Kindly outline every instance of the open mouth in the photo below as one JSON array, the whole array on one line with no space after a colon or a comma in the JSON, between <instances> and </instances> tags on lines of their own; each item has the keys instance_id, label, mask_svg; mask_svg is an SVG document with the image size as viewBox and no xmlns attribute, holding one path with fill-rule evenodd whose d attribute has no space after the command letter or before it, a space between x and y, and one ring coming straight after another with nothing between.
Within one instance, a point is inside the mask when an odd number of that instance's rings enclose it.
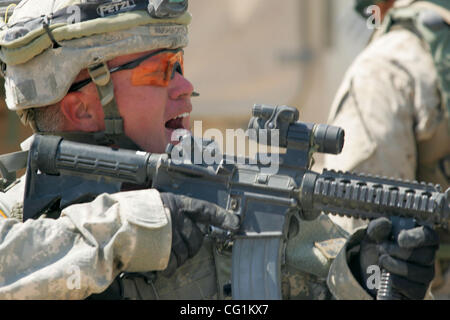
<instances>
[{"instance_id":1,"label":"open mouth","mask_svg":"<svg viewBox=\"0 0 450 320\"><path fill-rule=\"evenodd\" d=\"M165 127L168 129L175 130L180 129L184 129L183 123L184 119L185 118L189 116L189 113L186 112L170 120L165 123Z\"/></svg>"}]
</instances>

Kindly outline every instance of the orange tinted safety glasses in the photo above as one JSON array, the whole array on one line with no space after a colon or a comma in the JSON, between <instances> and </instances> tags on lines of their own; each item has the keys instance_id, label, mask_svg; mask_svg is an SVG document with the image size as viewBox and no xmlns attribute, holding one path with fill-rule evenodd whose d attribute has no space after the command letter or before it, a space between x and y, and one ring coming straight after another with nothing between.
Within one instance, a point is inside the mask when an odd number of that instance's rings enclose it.
<instances>
[{"instance_id":1,"label":"orange tinted safety glasses","mask_svg":"<svg viewBox=\"0 0 450 320\"><path fill-rule=\"evenodd\" d=\"M131 81L134 86L139 86L150 85L166 87L174 76L176 71L183 75L184 68L183 63L183 51L174 52L166 51L151 57L140 63L137 67L133 69L132 74Z\"/></svg>"},{"instance_id":2,"label":"orange tinted safety glasses","mask_svg":"<svg viewBox=\"0 0 450 320\"><path fill-rule=\"evenodd\" d=\"M108 72L112 73L124 70L133 70L132 77L132 84L136 86L146 85L167 86L169 82L174 76L176 71L183 75L183 49L160 49L119 66L111 68ZM70 87L69 92L73 92L79 90L83 87L92 82L92 78L88 78L79 82L75 83Z\"/></svg>"}]
</instances>

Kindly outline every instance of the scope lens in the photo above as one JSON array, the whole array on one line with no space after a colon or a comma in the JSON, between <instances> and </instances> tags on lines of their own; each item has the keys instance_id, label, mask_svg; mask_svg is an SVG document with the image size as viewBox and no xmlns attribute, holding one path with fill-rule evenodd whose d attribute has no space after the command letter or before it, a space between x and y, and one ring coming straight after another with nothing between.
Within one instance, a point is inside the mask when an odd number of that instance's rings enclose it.
<instances>
[{"instance_id":1,"label":"scope lens","mask_svg":"<svg viewBox=\"0 0 450 320\"><path fill-rule=\"evenodd\" d=\"M345 137L345 133L343 129L339 127L326 125L324 124L320 124L315 127L314 134L314 143L319 146L318 152L332 154L337 154L341 153L343 148Z\"/></svg>"}]
</instances>

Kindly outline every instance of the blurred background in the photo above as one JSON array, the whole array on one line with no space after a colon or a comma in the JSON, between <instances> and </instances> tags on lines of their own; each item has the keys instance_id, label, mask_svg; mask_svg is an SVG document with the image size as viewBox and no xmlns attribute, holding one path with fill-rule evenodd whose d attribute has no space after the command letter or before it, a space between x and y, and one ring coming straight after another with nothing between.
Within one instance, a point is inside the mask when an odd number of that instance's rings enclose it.
<instances>
[{"instance_id":1,"label":"blurred background","mask_svg":"<svg viewBox=\"0 0 450 320\"><path fill-rule=\"evenodd\" d=\"M190 43L185 52L185 73L201 96L193 99L194 110L192 114L192 121L203 120L203 130L210 128L226 129L246 128L253 104L258 103L296 106L300 112L300 120L312 122L326 122L328 112L335 94L347 68L351 62L367 43L371 32L366 26L366 22L353 11L354 0L191 0L189 6L193 18L190 28ZM0 108L0 154L19 150L18 144L31 134L30 130L21 125L15 113L8 112L3 102Z\"/></svg>"}]
</instances>

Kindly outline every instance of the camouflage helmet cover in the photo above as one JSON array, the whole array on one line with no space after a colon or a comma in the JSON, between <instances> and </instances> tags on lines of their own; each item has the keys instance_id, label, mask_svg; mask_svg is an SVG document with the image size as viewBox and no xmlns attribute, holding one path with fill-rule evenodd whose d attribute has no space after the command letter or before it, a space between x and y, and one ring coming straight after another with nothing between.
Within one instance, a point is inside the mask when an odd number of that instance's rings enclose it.
<instances>
[{"instance_id":1,"label":"camouflage helmet cover","mask_svg":"<svg viewBox=\"0 0 450 320\"><path fill-rule=\"evenodd\" d=\"M0 59L3 65L5 81L6 102L9 109L18 111L24 109L47 106L58 102L66 95L69 88L81 70L85 69L92 64L110 60L114 57L161 48L178 48L187 46L187 27L192 17L187 11L187 0L24 0L19 3L7 24L0 28ZM160 6L164 3L168 6Z\"/></svg>"}]
</instances>

